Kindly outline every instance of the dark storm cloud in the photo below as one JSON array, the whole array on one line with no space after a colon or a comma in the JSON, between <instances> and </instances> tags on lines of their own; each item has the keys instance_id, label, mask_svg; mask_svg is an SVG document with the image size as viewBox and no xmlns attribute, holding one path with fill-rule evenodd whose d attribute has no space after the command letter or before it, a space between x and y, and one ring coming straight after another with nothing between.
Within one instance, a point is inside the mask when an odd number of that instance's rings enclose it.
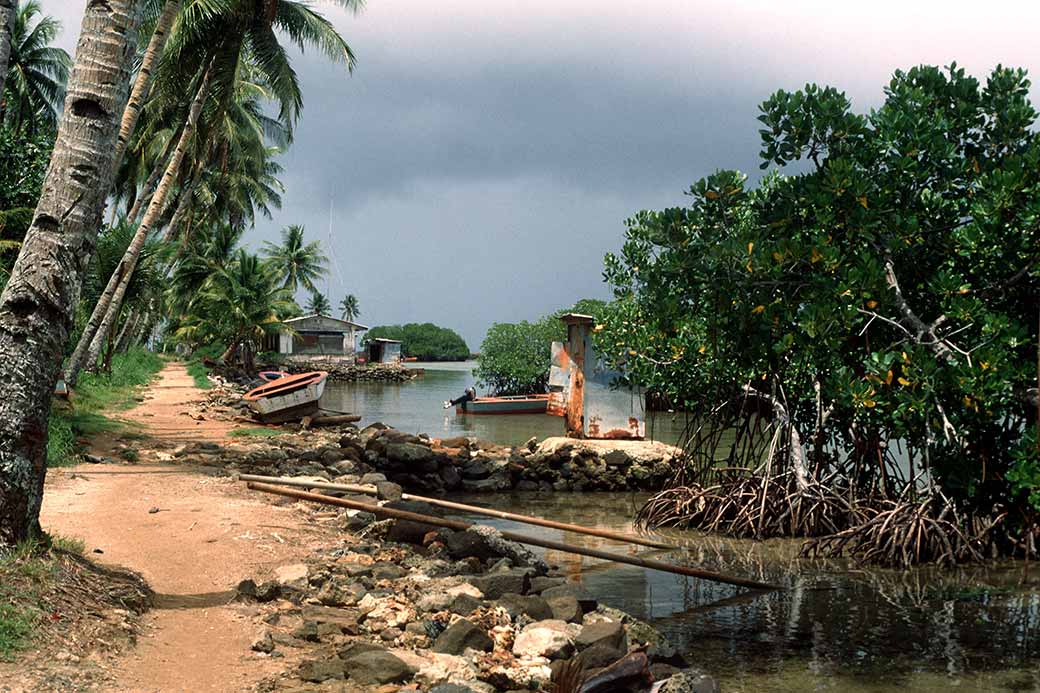
<instances>
[{"instance_id":1,"label":"dark storm cloud","mask_svg":"<svg viewBox=\"0 0 1040 693\"><path fill-rule=\"evenodd\" d=\"M272 220L259 221L249 243L277 237L278 229L290 223L305 223L309 235L327 242L332 205L330 298L336 304L346 291L358 295L366 324L428 320L458 329L476 349L489 323L533 318L586 296L607 296L601 278L603 253L620 245L624 219L639 209L684 204L682 190L719 167L758 173L757 104L778 88L795 89L812 80L846 89L859 110L877 104L892 69L924 62L944 65L954 58L980 77L998 62L1038 68L1040 49L1032 34L1040 13L1034 3L990 3L983 13L974 2L881 0L869 3L667 0L627 3L586 0L530 0L526 2L369 0L367 9L356 17L324 2L317 4L350 42L360 61L353 77L311 53L295 58L306 102L292 149L284 156L285 204ZM73 49L83 0L44 0L45 11L61 16L68 30L61 43Z\"/></svg>"}]
</instances>

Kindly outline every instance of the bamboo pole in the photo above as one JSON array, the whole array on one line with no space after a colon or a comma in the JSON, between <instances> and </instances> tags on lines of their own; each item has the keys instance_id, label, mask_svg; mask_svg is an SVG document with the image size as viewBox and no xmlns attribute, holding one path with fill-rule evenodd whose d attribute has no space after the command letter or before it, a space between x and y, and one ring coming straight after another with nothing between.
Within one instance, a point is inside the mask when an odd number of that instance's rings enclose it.
<instances>
[{"instance_id":1,"label":"bamboo pole","mask_svg":"<svg viewBox=\"0 0 1040 693\"><path fill-rule=\"evenodd\" d=\"M428 497L404 493L401 497L406 500L419 501L444 508L488 516L506 520L588 535L665 550L681 550L676 546L637 535L596 528L592 528L535 517ZM376 493L375 486L365 485L339 484L266 476L242 474L237 477L244 481L260 482L305 488L309 488L367 494L371 495Z\"/></svg>"},{"instance_id":2,"label":"bamboo pole","mask_svg":"<svg viewBox=\"0 0 1040 693\"><path fill-rule=\"evenodd\" d=\"M659 571L760 590L778 590L776 586L742 578L724 575L697 568L672 564L656 560L624 555L592 548L582 547L503 530L499 532L504 539L516 542L569 553L578 554ZM272 494L368 512L381 516L462 531L474 527L473 523L436 517L380 506L373 503L364 503L306 492L264 483L248 482L248 488Z\"/></svg>"}]
</instances>

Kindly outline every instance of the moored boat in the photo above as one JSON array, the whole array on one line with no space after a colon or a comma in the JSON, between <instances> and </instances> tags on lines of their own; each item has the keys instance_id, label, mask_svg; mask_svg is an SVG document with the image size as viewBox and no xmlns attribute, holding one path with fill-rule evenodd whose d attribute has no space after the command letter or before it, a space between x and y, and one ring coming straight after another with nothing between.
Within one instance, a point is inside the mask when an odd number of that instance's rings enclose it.
<instances>
[{"instance_id":1,"label":"moored boat","mask_svg":"<svg viewBox=\"0 0 1040 693\"><path fill-rule=\"evenodd\" d=\"M314 371L301 374L281 377L247 392L243 397L247 404L259 417L264 423L276 423L297 420L318 412L320 399L323 393L328 374L324 371Z\"/></svg>"},{"instance_id":2,"label":"moored boat","mask_svg":"<svg viewBox=\"0 0 1040 693\"><path fill-rule=\"evenodd\" d=\"M489 415L526 414L545 414L549 401L549 394L531 394L527 395L492 397L478 397L461 403L456 406L456 414Z\"/></svg>"}]
</instances>

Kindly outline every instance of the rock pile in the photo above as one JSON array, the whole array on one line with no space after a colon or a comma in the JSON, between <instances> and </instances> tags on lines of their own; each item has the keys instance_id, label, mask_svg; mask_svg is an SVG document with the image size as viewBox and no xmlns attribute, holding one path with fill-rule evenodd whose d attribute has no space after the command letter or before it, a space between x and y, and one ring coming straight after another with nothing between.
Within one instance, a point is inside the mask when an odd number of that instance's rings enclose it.
<instances>
[{"instance_id":1,"label":"rock pile","mask_svg":"<svg viewBox=\"0 0 1040 693\"><path fill-rule=\"evenodd\" d=\"M316 370L320 370L328 372L330 380L345 382L366 381L405 382L424 374L421 369L407 368L399 364L369 364L359 365L330 360L316 359L305 361L293 361L282 365L278 367L291 373L300 373Z\"/></svg>"},{"instance_id":2,"label":"rock pile","mask_svg":"<svg viewBox=\"0 0 1040 693\"><path fill-rule=\"evenodd\" d=\"M421 546L389 542L395 536L416 536L390 522L376 522L366 513L343 512L338 521L355 530L364 524L363 539L352 536L307 563L281 567L273 580L257 585L250 579L238 585L240 598L257 603L265 624L254 640L253 649L270 657L291 654L298 665L269 689L300 690L300 685L347 680L348 690L396 691L401 686L438 693L544 690L565 666L578 671L588 693L622 690L647 692L655 679L660 690L710 693L719 689L712 679L684 669L686 662L658 631L626 614L599 603L579 585L567 581L525 550L486 528L462 531L436 530L422 534Z\"/></svg>"},{"instance_id":3,"label":"rock pile","mask_svg":"<svg viewBox=\"0 0 1040 693\"><path fill-rule=\"evenodd\" d=\"M432 439L424 435L410 435L377 423L360 430L347 426L331 431L315 431L221 448L215 445L193 445L177 452L233 471L282 476L314 476L340 483L372 483L389 480L416 494L427 495L449 491L480 492L521 491L653 491L662 488L672 475L679 449L659 443L632 441L585 441L552 437L536 445L533 441L526 446L506 447L473 438Z\"/></svg>"}]
</instances>

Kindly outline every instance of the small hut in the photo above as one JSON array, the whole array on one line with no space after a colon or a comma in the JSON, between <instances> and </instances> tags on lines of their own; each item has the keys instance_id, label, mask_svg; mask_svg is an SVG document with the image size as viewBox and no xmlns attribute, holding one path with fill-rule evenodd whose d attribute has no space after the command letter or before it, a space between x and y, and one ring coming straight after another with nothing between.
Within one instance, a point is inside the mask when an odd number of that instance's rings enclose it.
<instances>
[{"instance_id":1,"label":"small hut","mask_svg":"<svg viewBox=\"0 0 1040 693\"><path fill-rule=\"evenodd\" d=\"M401 360L401 341L383 338L370 338L366 342L367 359L368 363L399 363Z\"/></svg>"},{"instance_id":2,"label":"small hut","mask_svg":"<svg viewBox=\"0 0 1040 693\"><path fill-rule=\"evenodd\" d=\"M287 328L278 335L278 353L285 355L293 355L313 357L335 357L354 358L357 346L357 335L369 328L359 324L322 315L313 314L290 319L283 321Z\"/></svg>"}]
</instances>

